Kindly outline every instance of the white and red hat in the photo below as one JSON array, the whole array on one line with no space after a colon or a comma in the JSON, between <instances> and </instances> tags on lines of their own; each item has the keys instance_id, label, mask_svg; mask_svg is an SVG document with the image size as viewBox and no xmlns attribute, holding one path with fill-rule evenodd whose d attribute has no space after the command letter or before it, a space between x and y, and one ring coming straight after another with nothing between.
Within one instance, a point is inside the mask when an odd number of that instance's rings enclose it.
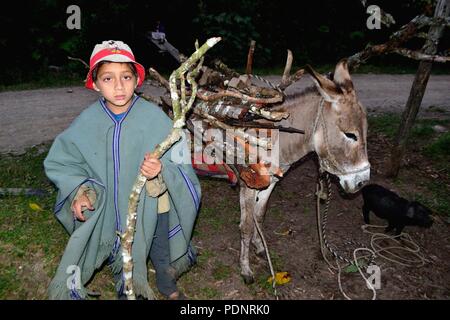
<instances>
[{"instance_id":1,"label":"white and red hat","mask_svg":"<svg viewBox=\"0 0 450 320\"><path fill-rule=\"evenodd\" d=\"M140 64L136 62L133 54L129 46L123 42L119 41L109 40L96 45L91 55L90 60L90 69L85 82L85 87L89 89L94 89L93 84L92 73L95 68L99 62L104 61L117 62L121 62L125 63L130 62L134 64L136 68L139 79L138 86L141 86L144 80L145 76L145 71L144 67Z\"/></svg>"}]
</instances>

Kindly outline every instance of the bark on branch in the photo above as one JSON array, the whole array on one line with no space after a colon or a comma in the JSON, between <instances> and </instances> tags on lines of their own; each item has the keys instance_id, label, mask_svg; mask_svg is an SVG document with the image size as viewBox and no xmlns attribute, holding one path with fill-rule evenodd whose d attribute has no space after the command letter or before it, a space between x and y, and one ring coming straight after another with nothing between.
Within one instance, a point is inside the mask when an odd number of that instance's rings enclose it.
<instances>
[{"instance_id":1,"label":"bark on branch","mask_svg":"<svg viewBox=\"0 0 450 320\"><path fill-rule=\"evenodd\" d=\"M209 92L202 90L197 92L197 97L202 100L207 101L213 101L227 97L236 98L242 100L243 104L247 103L264 104L273 104L278 103L283 101L283 96L284 95L280 94L274 97L268 98L258 98L246 95L245 94L228 90L222 90L216 93Z\"/></svg>"},{"instance_id":2,"label":"bark on branch","mask_svg":"<svg viewBox=\"0 0 450 320\"><path fill-rule=\"evenodd\" d=\"M389 53L403 46L405 43L416 35L418 30L431 24L433 19L424 15L419 15L414 18L407 24L403 26L396 32L392 34L390 38L386 43L377 45L369 45L363 50L355 54L348 58L348 65L350 70L354 70L359 67L360 64L367 62L367 60L373 56Z\"/></svg>"},{"instance_id":3,"label":"bark on branch","mask_svg":"<svg viewBox=\"0 0 450 320\"><path fill-rule=\"evenodd\" d=\"M257 43L253 40L251 40L249 50L247 59L246 74L252 74L253 66L253 59L255 48L255 44Z\"/></svg>"},{"instance_id":4,"label":"bark on branch","mask_svg":"<svg viewBox=\"0 0 450 320\"><path fill-rule=\"evenodd\" d=\"M150 77L156 80L157 81L165 88L169 91L170 91L170 86L168 81L154 69L153 68L149 68L149 73Z\"/></svg>"},{"instance_id":5,"label":"bark on branch","mask_svg":"<svg viewBox=\"0 0 450 320\"><path fill-rule=\"evenodd\" d=\"M408 49L400 48L399 49L395 49L394 52L401 55L411 59L422 61L435 62L445 63L450 61L450 57L437 55L431 55L418 51L413 51Z\"/></svg>"}]
</instances>

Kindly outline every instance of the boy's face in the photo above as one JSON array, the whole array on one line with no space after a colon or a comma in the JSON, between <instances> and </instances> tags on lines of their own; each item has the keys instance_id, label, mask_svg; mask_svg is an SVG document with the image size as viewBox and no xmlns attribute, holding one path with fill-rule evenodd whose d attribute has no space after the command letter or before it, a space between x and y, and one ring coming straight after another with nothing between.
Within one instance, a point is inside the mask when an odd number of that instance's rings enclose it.
<instances>
[{"instance_id":1,"label":"boy's face","mask_svg":"<svg viewBox=\"0 0 450 320\"><path fill-rule=\"evenodd\" d=\"M128 63L120 63L113 62L109 63L105 63L98 68L97 79L94 84L94 89L101 92L101 93L106 100L108 106L112 112L118 114L127 111L128 107L130 106L134 91L137 84L137 79Z\"/></svg>"}]
</instances>

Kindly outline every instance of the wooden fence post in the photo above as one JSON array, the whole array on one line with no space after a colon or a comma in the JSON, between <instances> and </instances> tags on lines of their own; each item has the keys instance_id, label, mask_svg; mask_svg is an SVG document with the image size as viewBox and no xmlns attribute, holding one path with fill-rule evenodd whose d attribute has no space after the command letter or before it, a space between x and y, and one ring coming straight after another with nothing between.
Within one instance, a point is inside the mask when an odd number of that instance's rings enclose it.
<instances>
[{"instance_id":1,"label":"wooden fence post","mask_svg":"<svg viewBox=\"0 0 450 320\"><path fill-rule=\"evenodd\" d=\"M393 146L391 152L391 157L387 172L387 177L395 177L398 175L406 148L406 143L420 107L430 75L432 66L432 61L420 61L405 109L402 116L402 120ZM423 53L433 55L436 53L439 40L445 27L444 23L430 26L427 40L422 50ZM434 15L435 18L444 18L448 17L450 10L450 0L438 0L435 10Z\"/></svg>"}]
</instances>

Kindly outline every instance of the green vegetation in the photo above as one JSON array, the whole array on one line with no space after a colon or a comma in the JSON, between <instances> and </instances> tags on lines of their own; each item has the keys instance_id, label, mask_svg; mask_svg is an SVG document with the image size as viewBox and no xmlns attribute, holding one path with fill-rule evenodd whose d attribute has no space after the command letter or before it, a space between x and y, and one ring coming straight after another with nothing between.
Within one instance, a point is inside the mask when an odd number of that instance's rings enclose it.
<instances>
[{"instance_id":1,"label":"green vegetation","mask_svg":"<svg viewBox=\"0 0 450 320\"><path fill-rule=\"evenodd\" d=\"M212 36L223 36L222 43L211 51L211 57L218 57L233 68L245 68L249 42L255 40L254 66L256 71L277 68L281 71L286 59L286 50L291 49L294 55L294 64L300 66L309 63L315 67L330 64L319 71L330 71L339 58L349 56L363 49L369 44L380 44L386 42L391 34L414 17L424 12L425 1L404 0L387 2L381 5L383 9L393 15L397 22L394 26L369 31L366 26L367 12L361 5L343 5L339 2L327 1L309 1L302 3L300 11L293 8L291 2L285 0L277 1L252 0L232 1L226 0L206 1L200 0L190 1L172 0L151 2L142 0L113 2L107 0L83 1L78 4L81 11L81 30L69 30L66 25L68 3L63 1L47 0L45 1L11 2L10 7L0 13L3 30L14 30L14 36L9 31L0 35L0 48L7 62L0 73L1 90L49 86L55 84L53 77L59 77L58 72L74 78L76 83L85 77L85 68L81 63L67 60L68 56L80 58L87 62L95 44L112 38L123 40L131 46L137 58L146 68L156 67L160 73L170 72L175 69L176 62L170 55L161 53L147 38L148 32L155 31L157 20L163 24L168 41L185 54L192 52L196 38L201 42ZM362 66L358 72L414 73L418 62L395 54L371 58L368 62L373 66ZM450 64L440 64L433 72L450 74ZM443 33L442 48L448 48L449 33ZM419 40L411 46L421 45L423 41ZM62 86L61 79L57 79L57 84ZM341 19L350 15L353 19ZM260 74L268 74L264 72L254 72Z\"/></svg>"},{"instance_id":2,"label":"green vegetation","mask_svg":"<svg viewBox=\"0 0 450 320\"><path fill-rule=\"evenodd\" d=\"M56 196L55 189L45 176L42 163L47 153L48 144L29 149L21 156L0 155L0 188L15 188L22 187L42 189L48 193L45 197L7 196L0 197L0 282L0 299L45 299L47 287L58 265L68 239L68 235L54 217L53 207ZM408 177L418 169L405 168L395 182L409 198L420 201L442 215L450 215L450 192L447 181L450 176L450 133L438 134L431 128L437 124L450 127L450 120L432 120L420 119L414 127L411 139L414 150L421 153L444 178L444 182L427 176L413 181L415 188L411 188L411 182ZM219 289L206 285L201 281L224 281L238 271L238 265L233 265L220 259L220 254L209 248L201 248L197 266L189 273L182 276L179 281L180 285L192 290L195 286L195 296L202 299L217 299L222 297ZM239 202L236 197L222 197L211 203L203 203L197 224L202 226L194 238L201 240L213 235L232 222L236 233L239 228ZM377 132L393 138L400 120L399 116L386 115L369 118L370 133ZM96 275L88 288L102 292L101 299L115 298L114 288L109 270L105 268ZM255 270L257 274L262 274L249 289L255 296L263 290L271 292L271 285L267 283L268 274ZM203 194L218 188L224 188L224 181L210 179L202 179ZM281 256L274 252L270 252L275 272L284 271ZM273 217L282 216L282 211L276 207L271 207L268 214ZM295 200L295 194L285 191L288 199ZM310 208L304 207L305 214L312 214ZM150 273L150 282L155 281Z\"/></svg>"},{"instance_id":3,"label":"green vegetation","mask_svg":"<svg viewBox=\"0 0 450 320\"><path fill-rule=\"evenodd\" d=\"M433 126L438 125L450 128L450 119L444 119L440 120L432 119L418 119L413 127L409 140L408 145L420 152L424 156L431 161L436 170L448 180L450 177L450 132L442 133L438 133L433 130ZM450 215L450 189L447 184L428 176L427 178L420 182L421 187L427 190L427 194L418 193L417 191L406 190L409 197L423 203L436 212L445 215ZM392 139L395 137L400 123L400 116L391 114L369 117L369 131L381 133ZM411 184L400 176L395 179L394 183L401 187Z\"/></svg>"},{"instance_id":4,"label":"green vegetation","mask_svg":"<svg viewBox=\"0 0 450 320\"><path fill-rule=\"evenodd\" d=\"M424 195L415 192L411 195L413 199L420 202L424 204L430 208L435 212L450 217L450 200L449 196L450 192L449 188L443 187L441 183L431 181L426 183L426 187L431 194L431 196L425 197Z\"/></svg>"},{"instance_id":5,"label":"green vegetation","mask_svg":"<svg viewBox=\"0 0 450 320\"><path fill-rule=\"evenodd\" d=\"M211 300L220 299L220 293L217 289L210 287L203 287L202 289L201 287L199 294L198 293L198 298L204 300Z\"/></svg>"},{"instance_id":6,"label":"green vegetation","mask_svg":"<svg viewBox=\"0 0 450 320\"><path fill-rule=\"evenodd\" d=\"M199 216L205 224L209 226L213 231L218 231L225 225L231 221L232 222L238 225L240 220L240 210L239 201L235 201L226 197L220 197L214 204L202 203L200 211ZM207 193L211 189L219 188L223 188L224 181L221 179L202 179L202 192ZM202 233L200 236L208 236Z\"/></svg>"},{"instance_id":7,"label":"green vegetation","mask_svg":"<svg viewBox=\"0 0 450 320\"><path fill-rule=\"evenodd\" d=\"M425 154L429 156L434 159L442 159L447 157L448 159L450 156L450 132L446 132L439 137L433 142L425 148Z\"/></svg>"},{"instance_id":8,"label":"green vegetation","mask_svg":"<svg viewBox=\"0 0 450 320\"><path fill-rule=\"evenodd\" d=\"M0 155L0 166L3 170L0 170L0 187L5 188L21 187L36 188L42 188L44 187L49 190L53 190L50 182L45 175L43 166L43 162L47 154L49 146L43 145L42 145L28 149L23 155Z\"/></svg>"},{"instance_id":9,"label":"green vegetation","mask_svg":"<svg viewBox=\"0 0 450 320\"><path fill-rule=\"evenodd\" d=\"M368 117L369 127L369 132L371 131L385 134L389 138L394 138L398 130L401 120L401 116L396 114L382 114L384 115L370 116ZM450 126L450 120L418 119L414 125L412 130L410 139L421 140L427 140L432 137L437 135L432 127L436 125Z\"/></svg>"},{"instance_id":10,"label":"green vegetation","mask_svg":"<svg viewBox=\"0 0 450 320\"><path fill-rule=\"evenodd\" d=\"M224 280L230 277L232 270L232 268L231 267L226 265L219 261L215 264L215 265L212 272L213 272L213 278L216 280Z\"/></svg>"}]
</instances>

